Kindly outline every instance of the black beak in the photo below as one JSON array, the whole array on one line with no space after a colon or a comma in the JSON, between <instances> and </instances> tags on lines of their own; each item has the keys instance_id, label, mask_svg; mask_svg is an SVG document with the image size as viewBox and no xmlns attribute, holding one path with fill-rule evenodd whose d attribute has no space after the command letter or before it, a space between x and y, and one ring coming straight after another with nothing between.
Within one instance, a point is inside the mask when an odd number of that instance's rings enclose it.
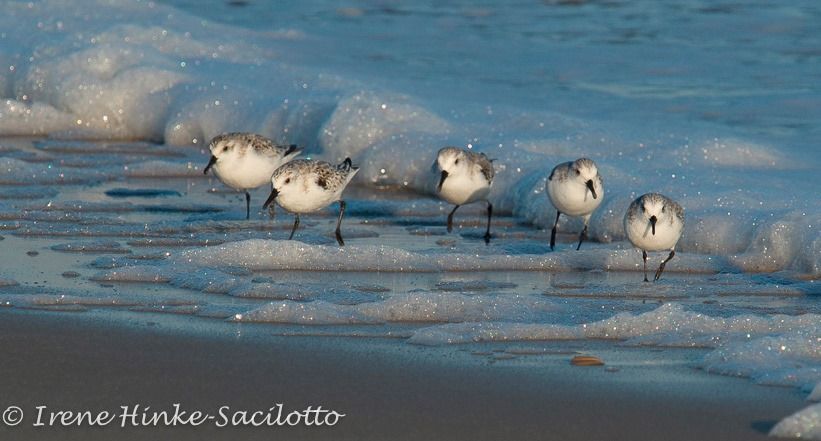
<instances>
[{"instance_id":1,"label":"black beak","mask_svg":"<svg viewBox=\"0 0 821 441\"><path fill-rule=\"evenodd\" d=\"M272 191L267 199L263 205L263 209L267 209L270 204L277 198L278 194L278 190L275 188L273 188Z\"/></svg>"},{"instance_id":2,"label":"black beak","mask_svg":"<svg viewBox=\"0 0 821 441\"><path fill-rule=\"evenodd\" d=\"M441 173L440 181L439 182L437 187L437 191L441 191L442 186L445 180L448 176L448 172L443 170Z\"/></svg>"},{"instance_id":3,"label":"black beak","mask_svg":"<svg viewBox=\"0 0 821 441\"><path fill-rule=\"evenodd\" d=\"M655 229L657 221L657 217L655 216L651 216L649 220L650 221L652 234L655 235Z\"/></svg>"},{"instance_id":4,"label":"black beak","mask_svg":"<svg viewBox=\"0 0 821 441\"><path fill-rule=\"evenodd\" d=\"M592 180L588 180L586 183L587 188L589 189L592 194L593 199L597 199L597 195L595 189L594 190L594 185Z\"/></svg>"},{"instance_id":5,"label":"black beak","mask_svg":"<svg viewBox=\"0 0 821 441\"><path fill-rule=\"evenodd\" d=\"M216 157L212 155L208 163L204 169L203 172L203 174L207 174L207 173L212 166L217 162L217 157Z\"/></svg>"}]
</instances>

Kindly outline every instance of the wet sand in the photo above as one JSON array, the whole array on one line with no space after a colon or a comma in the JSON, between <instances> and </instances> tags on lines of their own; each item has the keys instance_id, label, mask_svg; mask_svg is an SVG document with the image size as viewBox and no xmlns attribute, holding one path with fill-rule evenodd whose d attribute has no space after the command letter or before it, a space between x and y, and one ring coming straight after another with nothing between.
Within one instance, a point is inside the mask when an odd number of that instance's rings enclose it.
<instances>
[{"instance_id":1,"label":"wet sand","mask_svg":"<svg viewBox=\"0 0 821 441\"><path fill-rule=\"evenodd\" d=\"M794 389L756 386L747 380L710 375L681 364L665 362L677 356L660 356L658 364L625 365L613 373L601 367L572 367L568 355L555 355L539 363L508 361L489 362L466 351L418 347L387 339L362 339L283 337L273 335L271 327L209 321L205 331L191 332L190 317L138 315L126 320L89 317L88 313L76 314L0 309L0 406L19 405L27 415L19 427L0 426L0 436L5 439L240 439L417 440L437 439L476 440L519 439L590 440L767 440L766 433L777 420L805 406L802 395ZM143 427L122 429L118 427L32 427L36 405L48 405L50 410L118 410L119 406L139 404L159 410L169 410L174 403L181 403L183 409L215 413L220 406L261 411L281 402L290 410L319 405L347 414L336 426L323 428L241 427ZM615 348L628 358L630 350Z\"/></svg>"}]
</instances>

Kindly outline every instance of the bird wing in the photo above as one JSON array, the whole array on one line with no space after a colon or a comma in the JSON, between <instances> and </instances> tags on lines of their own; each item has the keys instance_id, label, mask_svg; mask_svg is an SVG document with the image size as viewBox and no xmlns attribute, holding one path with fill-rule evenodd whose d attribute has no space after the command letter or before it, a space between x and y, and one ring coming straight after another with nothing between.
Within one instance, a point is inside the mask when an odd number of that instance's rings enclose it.
<instances>
[{"instance_id":1,"label":"bird wing","mask_svg":"<svg viewBox=\"0 0 821 441\"><path fill-rule=\"evenodd\" d=\"M484 153L480 153L477 157L477 162L480 168L481 173L482 173L487 181L491 182L495 174L493 167L492 162Z\"/></svg>"}]
</instances>

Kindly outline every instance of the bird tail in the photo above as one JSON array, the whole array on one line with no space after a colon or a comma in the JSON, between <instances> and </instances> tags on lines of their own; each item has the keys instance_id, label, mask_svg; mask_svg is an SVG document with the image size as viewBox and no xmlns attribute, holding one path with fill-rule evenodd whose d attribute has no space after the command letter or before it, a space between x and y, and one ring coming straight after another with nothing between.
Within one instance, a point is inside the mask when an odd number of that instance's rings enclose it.
<instances>
[{"instance_id":1,"label":"bird tail","mask_svg":"<svg viewBox=\"0 0 821 441\"><path fill-rule=\"evenodd\" d=\"M347 182L350 182L359 170L359 167L354 167L351 160L348 156L344 161L337 165L337 169L346 173L347 175Z\"/></svg>"},{"instance_id":2,"label":"bird tail","mask_svg":"<svg viewBox=\"0 0 821 441\"><path fill-rule=\"evenodd\" d=\"M287 149L284 153L283 157L286 158L291 159L301 154L303 150L297 147L299 146L295 144L287 145Z\"/></svg>"},{"instance_id":3,"label":"bird tail","mask_svg":"<svg viewBox=\"0 0 821 441\"><path fill-rule=\"evenodd\" d=\"M338 166L337 164L337 169L343 171L348 172L352 170L354 171L358 171L360 167L354 167L352 163L352 160L348 157L346 157L344 161L342 161Z\"/></svg>"}]
</instances>

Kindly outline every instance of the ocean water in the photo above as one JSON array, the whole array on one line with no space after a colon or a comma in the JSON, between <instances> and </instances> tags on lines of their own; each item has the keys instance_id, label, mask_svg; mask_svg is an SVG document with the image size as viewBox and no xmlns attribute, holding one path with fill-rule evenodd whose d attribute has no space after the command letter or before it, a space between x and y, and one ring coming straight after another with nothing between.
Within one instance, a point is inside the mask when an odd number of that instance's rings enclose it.
<instances>
[{"instance_id":1,"label":"ocean water","mask_svg":"<svg viewBox=\"0 0 821 441\"><path fill-rule=\"evenodd\" d=\"M634 1L450 2L103 0L83 2L55 1L6 2L0 21L0 240L0 301L11 307L79 312L101 308L132 313L175 313L208 320L262 323L283 334L372 336L421 345L537 344L544 341L611 339L615 345L710 348L698 367L709 372L748 377L761 384L795 386L809 393L821 383L821 288L821 203L813 183L821 166L821 5L816 2ZM305 147L306 156L338 161L349 155L361 169L349 192L344 248L337 248L331 235L335 209L304 217L295 241L285 241L292 219L280 210L273 220L259 210L245 223L242 198L203 173L208 138L226 131L252 131ZM497 215L491 245L481 242L481 207L464 207L457 213L458 232L447 236L443 224L449 207L433 199L432 157L444 144L471 148L494 157L497 175L491 196ZM640 284L640 257L625 240L621 222L629 201L648 191L662 191L686 208L686 230L660 284ZM579 253L570 249L581 222L563 219L555 253L546 244L554 214L543 187L553 165L582 156L596 160L605 181L605 199L591 220L591 240ZM819 418L810 410L787 429L783 436ZM258 209L267 192L262 188L252 195Z\"/></svg>"}]
</instances>

